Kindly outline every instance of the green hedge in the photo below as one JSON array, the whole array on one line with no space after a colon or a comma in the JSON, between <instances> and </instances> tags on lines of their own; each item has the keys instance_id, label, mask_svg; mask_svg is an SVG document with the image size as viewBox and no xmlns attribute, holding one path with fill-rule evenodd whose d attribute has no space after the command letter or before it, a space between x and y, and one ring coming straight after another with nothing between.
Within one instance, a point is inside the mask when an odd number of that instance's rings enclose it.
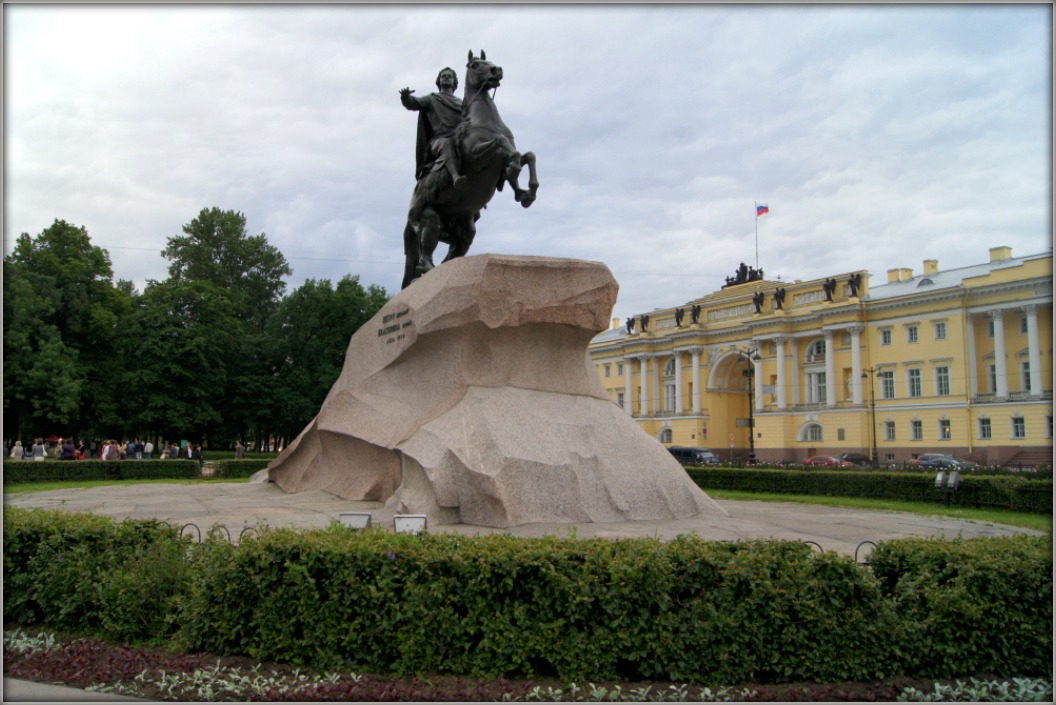
<instances>
[{"instance_id":1,"label":"green hedge","mask_svg":"<svg viewBox=\"0 0 1056 705\"><path fill-rule=\"evenodd\" d=\"M214 477L233 478L248 478L260 470L266 468L272 459L266 458L256 458L258 459L226 460L217 461L213 463L214 473Z\"/></svg>"},{"instance_id":2,"label":"green hedge","mask_svg":"<svg viewBox=\"0 0 1056 705\"><path fill-rule=\"evenodd\" d=\"M179 459L154 460L108 460L58 461L54 460L36 461L24 461L6 460L3 465L3 484L76 480L167 479L196 477L200 475L198 461Z\"/></svg>"},{"instance_id":3,"label":"green hedge","mask_svg":"<svg viewBox=\"0 0 1056 705\"><path fill-rule=\"evenodd\" d=\"M5 622L100 633L115 639L171 639L181 648L327 668L346 668L398 674L447 673L468 676L553 676L567 680L650 679L719 684L864 680L890 676L945 677L985 672L1002 677L1052 675L1052 550L1050 537L884 542L875 550L872 570L835 553L815 554L803 543L771 541L709 542L687 535L673 541L397 535L383 530L355 532L336 526L317 531L266 530L234 546L223 539L191 544L163 525L10 508L4 518Z\"/></svg>"},{"instance_id":4,"label":"green hedge","mask_svg":"<svg viewBox=\"0 0 1056 705\"><path fill-rule=\"evenodd\" d=\"M877 498L908 501L944 502L943 493L935 489L935 474L883 471L707 468L690 467L686 470L696 484L704 490L719 489L794 494ZM951 505L998 508L1051 515L1053 487L1051 479L1033 479L1022 477L994 476L975 477L962 475L961 485L951 496Z\"/></svg>"}]
</instances>

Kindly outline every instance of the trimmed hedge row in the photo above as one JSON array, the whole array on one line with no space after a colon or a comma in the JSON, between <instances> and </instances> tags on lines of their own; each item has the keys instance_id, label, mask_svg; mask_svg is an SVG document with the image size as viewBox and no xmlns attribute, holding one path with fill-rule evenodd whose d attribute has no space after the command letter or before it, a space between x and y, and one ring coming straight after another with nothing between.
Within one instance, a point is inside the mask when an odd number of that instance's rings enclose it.
<instances>
[{"instance_id":1,"label":"trimmed hedge row","mask_svg":"<svg viewBox=\"0 0 1056 705\"><path fill-rule=\"evenodd\" d=\"M260 470L266 468L272 460L271 458L258 458L260 459L223 460L213 462L214 477L233 478L248 478Z\"/></svg>"},{"instance_id":2,"label":"trimmed hedge row","mask_svg":"<svg viewBox=\"0 0 1056 705\"><path fill-rule=\"evenodd\" d=\"M831 471L776 469L746 469L689 467L687 472L697 485L705 490L716 489L830 496L860 497L940 503L944 501L943 493L935 489L934 473L842 470ZM1052 514L1053 480L1000 476L977 477L962 474L960 486L952 495L951 503L964 506L999 508L1032 513Z\"/></svg>"},{"instance_id":3,"label":"trimmed hedge row","mask_svg":"<svg viewBox=\"0 0 1056 705\"><path fill-rule=\"evenodd\" d=\"M59 461L55 460L35 461L5 461L3 465L3 484L76 480L103 480L191 478L200 476L198 461L179 459L153 460L107 460Z\"/></svg>"},{"instance_id":4,"label":"trimmed hedge row","mask_svg":"<svg viewBox=\"0 0 1056 705\"><path fill-rule=\"evenodd\" d=\"M4 516L5 622L97 633L123 641L172 638L180 648L305 665L398 674L447 673L468 676L553 676L568 680L648 679L715 684L864 680L898 675L945 678L974 673L1052 677L1052 550L1050 537L884 542L875 550L872 570L834 553L818 554L799 542L759 541L725 543L684 536L672 541L399 535L380 530L354 532L336 525L320 531L271 530L234 545L220 539L194 545L163 524L11 509Z\"/></svg>"}]
</instances>

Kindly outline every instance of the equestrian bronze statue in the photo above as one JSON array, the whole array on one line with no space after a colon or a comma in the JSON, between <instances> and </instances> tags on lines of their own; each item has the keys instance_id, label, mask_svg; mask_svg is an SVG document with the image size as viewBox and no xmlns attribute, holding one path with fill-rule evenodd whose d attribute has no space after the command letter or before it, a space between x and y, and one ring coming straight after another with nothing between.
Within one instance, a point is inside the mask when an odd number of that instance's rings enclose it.
<instances>
[{"instance_id":1,"label":"equestrian bronze statue","mask_svg":"<svg viewBox=\"0 0 1056 705\"><path fill-rule=\"evenodd\" d=\"M408 87L400 91L401 101L407 109L419 111L416 157L416 183L404 232L405 270L402 288L434 267L433 254L440 241L450 246L443 262L466 255L475 235L475 223L495 192L509 182L516 202L527 208L535 201L538 184L535 156L532 152L518 153L512 133L499 116L493 97L503 77L503 69L487 60L483 50L478 59L469 51L462 101L453 94L458 84L455 71L444 68L436 79L439 92L417 99ZM524 164L529 168L528 190L522 189L518 179Z\"/></svg>"}]
</instances>

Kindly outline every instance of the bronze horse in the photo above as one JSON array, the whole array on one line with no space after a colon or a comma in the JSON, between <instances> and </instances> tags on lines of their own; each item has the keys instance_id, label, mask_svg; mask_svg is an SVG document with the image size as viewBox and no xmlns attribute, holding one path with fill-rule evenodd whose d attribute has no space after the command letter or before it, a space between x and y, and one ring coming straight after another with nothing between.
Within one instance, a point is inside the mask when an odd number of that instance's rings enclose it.
<instances>
[{"instance_id":1,"label":"bronze horse","mask_svg":"<svg viewBox=\"0 0 1056 705\"><path fill-rule=\"evenodd\" d=\"M535 156L532 152L518 153L512 132L502 121L489 90L497 90L503 77L502 68L487 60L483 50L477 59L470 50L465 74L462 121L454 133L461 160L461 172L467 179L456 188L449 173L443 169L432 170L418 181L412 200L411 214L421 213L419 217L410 216L404 230L405 272L402 287L406 288L412 281L434 268L433 254L440 241L450 245L444 262L466 255L476 233L475 223L495 192L508 182L513 190L515 200L527 208L535 201L538 185ZM529 166L528 190L522 189L518 180L523 165Z\"/></svg>"}]
</instances>

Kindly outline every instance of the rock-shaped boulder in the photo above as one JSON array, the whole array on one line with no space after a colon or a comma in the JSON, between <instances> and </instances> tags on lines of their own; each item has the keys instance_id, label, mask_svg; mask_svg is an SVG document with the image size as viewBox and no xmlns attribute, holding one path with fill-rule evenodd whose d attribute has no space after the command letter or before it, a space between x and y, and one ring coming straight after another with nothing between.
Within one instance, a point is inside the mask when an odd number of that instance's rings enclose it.
<instances>
[{"instance_id":1,"label":"rock-shaped boulder","mask_svg":"<svg viewBox=\"0 0 1056 705\"><path fill-rule=\"evenodd\" d=\"M348 499L383 501L396 512L428 514L432 523L461 523L498 527L537 522L605 522L683 518L700 514L725 515L689 478L662 445L648 435L607 396L586 351L591 338L606 327L619 289L607 267L596 262L523 256L480 255L455 259L438 267L395 296L351 338L341 376L330 391L318 415L268 468L268 478L287 492L324 490Z\"/></svg>"}]
</instances>

